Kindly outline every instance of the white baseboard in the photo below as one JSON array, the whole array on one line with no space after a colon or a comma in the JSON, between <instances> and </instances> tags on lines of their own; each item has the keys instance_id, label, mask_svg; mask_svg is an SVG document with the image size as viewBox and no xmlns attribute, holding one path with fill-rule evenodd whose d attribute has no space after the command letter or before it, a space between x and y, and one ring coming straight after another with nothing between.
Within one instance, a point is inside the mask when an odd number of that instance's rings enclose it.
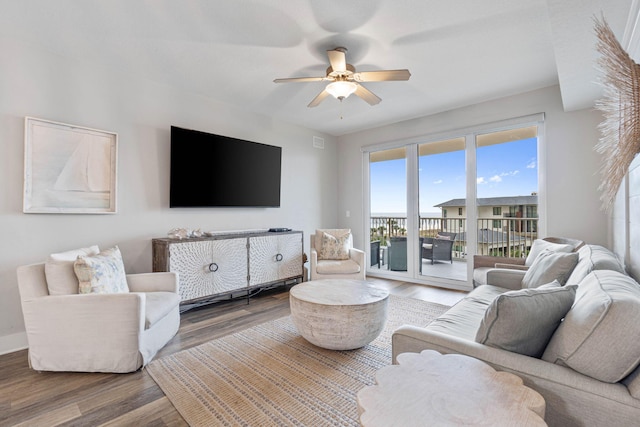
<instances>
[{"instance_id":1,"label":"white baseboard","mask_svg":"<svg viewBox=\"0 0 640 427\"><path fill-rule=\"evenodd\" d=\"M14 334L0 337L0 355L2 355L10 353L28 348L28 343L27 339L26 332L22 332Z\"/></svg>"}]
</instances>

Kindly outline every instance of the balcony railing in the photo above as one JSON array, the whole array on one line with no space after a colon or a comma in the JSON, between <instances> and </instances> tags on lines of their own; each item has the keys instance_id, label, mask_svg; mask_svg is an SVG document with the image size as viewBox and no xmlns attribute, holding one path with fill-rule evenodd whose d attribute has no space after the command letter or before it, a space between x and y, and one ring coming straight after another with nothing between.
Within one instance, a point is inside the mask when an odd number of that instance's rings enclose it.
<instances>
[{"instance_id":1,"label":"balcony railing","mask_svg":"<svg viewBox=\"0 0 640 427\"><path fill-rule=\"evenodd\" d=\"M489 218L478 218L477 224L478 233L476 254L483 255L525 257L537 236L538 218L495 217ZM467 259L467 219L462 217L451 218L439 217L419 217L419 232L421 237L435 237L440 231L453 232L457 234L453 250L454 259ZM386 246L390 236L405 236L407 232L407 217L371 217L371 241L380 241L382 246Z\"/></svg>"}]
</instances>

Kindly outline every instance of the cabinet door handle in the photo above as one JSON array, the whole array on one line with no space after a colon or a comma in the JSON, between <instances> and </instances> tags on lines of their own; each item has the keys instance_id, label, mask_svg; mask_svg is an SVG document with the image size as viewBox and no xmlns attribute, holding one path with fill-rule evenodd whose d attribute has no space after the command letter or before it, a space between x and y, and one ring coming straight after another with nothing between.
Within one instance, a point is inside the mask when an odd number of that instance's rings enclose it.
<instances>
[{"instance_id":1,"label":"cabinet door handle","mask_svg":"<svg viewBox=\"0 0 640 427\"><path fill-rule=\"evenodd\" d=\"M283 255L279 253L277 253L275 258L277 262L278 261L279 262L283 260Z\"/></svg>"},{"instance_id":2,"label":"cabinet door handle","mask_svg":"<svg viewBox=\"0 0 640 427\"><path fill-rule=\"evenodd\" d=\"M218 264L214 263L210 263L212 264L209 264L208 268L210 272L215 272L217 271L219 267Z\"/></svg>"}]
</instances>

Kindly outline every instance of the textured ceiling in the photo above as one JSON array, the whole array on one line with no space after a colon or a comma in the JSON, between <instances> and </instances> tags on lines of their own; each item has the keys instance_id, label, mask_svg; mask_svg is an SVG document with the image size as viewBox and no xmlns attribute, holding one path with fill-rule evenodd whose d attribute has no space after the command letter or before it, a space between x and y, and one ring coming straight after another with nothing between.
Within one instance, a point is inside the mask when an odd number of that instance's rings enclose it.
<instances>
[{"instance_id":1,"label":"textured ceiling","mask_svg":"<svg viewBox=\"0 0 640 427\"><path fill-rule=\"evenodd\" d=\"M600 92L594 83L592 17L604 13L617 35L622 36L632 0L463 0L452 2L429 0L307 0L241 0L225 1L203 0L0 0L0 36L21 40L72 59L88 61L117 72L165 84L270 117L334 135L339 135L523 92L560 83L565 109L589 108ZM326 50L341 46L348 48L347 59L359 71L408 68L412 75L410 81L365 83L366 87L382 98L382 103L372 107L353 95L341 103L329 97L317 108L305 107L325 86L326 82L275 84L273 78L323 76L327 65Z\"/></svg>"}]
</instances>

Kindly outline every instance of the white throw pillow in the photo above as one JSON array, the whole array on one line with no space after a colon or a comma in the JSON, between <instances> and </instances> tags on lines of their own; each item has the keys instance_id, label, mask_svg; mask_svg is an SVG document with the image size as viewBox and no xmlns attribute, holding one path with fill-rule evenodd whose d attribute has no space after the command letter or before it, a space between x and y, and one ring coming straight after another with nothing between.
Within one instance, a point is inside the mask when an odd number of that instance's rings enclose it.
<instances>
[{"instance_id":1,"label":"white throw pillow","mask_svg":"<svg viewBox=\"0 0 640 427\"><path fill-rule=\"evenodd\" d=\"M349 250L351 246L351 232L339 236L335 236L322 231L322 242L321 249L318 255L318 259L325 260L345 260L349 259Z\"/></svg>"},{"instance_id":2,"label":"white throw pillow","mask_svg":"<svg viewBox=\"0 0 640 427\"><path fill-rule=\"evenodd\" d=\"M536 239L533 243L529 253L525 261L525 266L531 266L535 260L542 252L546 250L556 252L573 252L573 246L568 244L561 244L549 242L541 239Z\"/></svg>"},{"instance_id":3,"label":"white throw pillow","mask_svg":"<svg viewBox=\"0 0 640 427\"><path fill-rule=\"evenodd\" d=\"M486 311L476 335L476 341L479 343L517 353L539 358L542 356L549 341L574 302L575 294L575 287L562 287L555 281L534 289L525 289L507 292L496 297Z\"/></svg>"},{"instance_id":4,"label":"white throw pillow","mask_svg":"<svg viewBox=\"0 0 640 427\"><path fill-rule=\"evenodd\" d=\"M315 241L314 245L317 252L320 253L322 249L322 233L326 233L335 237L339 237L351 233L351 229L316 229L315 236Z\"/></svg>"},{"instance_id":5,"label":"white throw pillow","mask_svg":"<svg viewBox=\"0 0 640 427\"><path fill-rule=\"evenodd\" d=\"M45 273L49 295L60 295L77 294L79 291L79 282L74 270L74 264L78 256L88 256L97 255L100 251L98 245L72 250L60 253L50 254L45 263Z\"/></svg>"},{"instance_id":6,"label":"white throw pillow","mask_svg":"<svg viewBox=\"0 0 640 427\"><path fill-rule=\"evenodd\" d=\"M115 247L101 252L93 256L79 256L74 265L74 269L79 281L79 293L129 293L122 257L118 247Z\"/></svg>"}]
</instances>

